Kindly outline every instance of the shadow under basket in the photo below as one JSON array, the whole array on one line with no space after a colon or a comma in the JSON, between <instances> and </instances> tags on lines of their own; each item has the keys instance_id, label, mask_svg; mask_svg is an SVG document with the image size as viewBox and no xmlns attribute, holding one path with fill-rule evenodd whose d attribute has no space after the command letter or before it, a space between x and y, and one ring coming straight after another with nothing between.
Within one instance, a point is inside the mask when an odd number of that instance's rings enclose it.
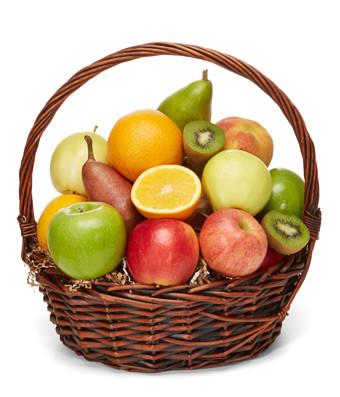
<instances>
[{"instance_id":1,"label":"shadow under basket","mask_svg":"<svg viewBox=\"0 0 340 397\"><path fill-rule=\"evenodd\" d=\"M150 372L180 369L195 369L217 366L247 359L255 356L270 346L280 333L283 321L295 296L302 284L308 271L315 243L320 229L321 215L318 207L319 191L317 168L314 146L301 115L286 95L270 80L253 67L234 57L206 48L175 43L150 43L127 48L112 54L82 69L67 81L49 100L38 116L28 136L20 168L20 214L18 218L23 239L22 257L30 269L30 279L37 283L51 314L51 319L62 342L78 354L89 360L103 363L112 367L131 371ZM35 155L41 136L64 101L83 84L101 72L118 64L139 58L160 55L173 55L195 58L214 63L253 82L274 100L290 123L298 141L303 159L305 183L305 206L303 219L310 231L311 240L305 249L262 272L235 279L203 277L204 269L201 261L198 277L187 284L174 287L160 287L132 283L124 272L118 272L90 282L75 282L59 272L49 257L37 244L32 195L32 177Z\"/></svg>"}]
</instances>

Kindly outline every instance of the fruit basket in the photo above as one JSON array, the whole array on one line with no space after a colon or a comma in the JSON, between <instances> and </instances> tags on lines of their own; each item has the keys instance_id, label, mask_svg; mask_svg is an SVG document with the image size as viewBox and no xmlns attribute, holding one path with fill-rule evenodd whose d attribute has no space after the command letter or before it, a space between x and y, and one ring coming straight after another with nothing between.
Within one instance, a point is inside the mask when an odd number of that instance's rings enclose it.
<instances>
[{"instance_id":1,"label":"fruit basket","mask_svg":"<svg viewBox=\"0 0 340 397\"><path fill-rule=\"evenodd\" d=\"M50 317L62 342L71 349L88 360L100 362L113 367L130 371L149 372L184 369L197 369L222 365L254 357L271 345L280 333L282 324L295 297L307 274L320 227L321 215L318 207L319 195L318 177L314 146L300 113L285 94L270 80L253 67L238 59L211 49L174 43L151 43L124 49L108 56L82 69L72 77L51 97L38 116L28 136L20 168L20 214L18 218L23 240L22 259L30 267L29 281L39 286L50 313ZM73 282L58 270L49 256L37 244L37 227L34 216L32 192L32 175L35 156L41 136L64 101L81 86L101 72L116 65L139 58L160 55L171 55L195 58L210 62L246 78L254 83L273 99L290 123L298 141L303 159L305 183L305 199L303 220L309 230L310 240L305 248L263 271L258 271L246 276L234 278L213 277L205 272L205 262L201 260L197 274L186 284L166 287L131 282L123 264L122 271L91 281Z\"/></svg>"}]
</instances>

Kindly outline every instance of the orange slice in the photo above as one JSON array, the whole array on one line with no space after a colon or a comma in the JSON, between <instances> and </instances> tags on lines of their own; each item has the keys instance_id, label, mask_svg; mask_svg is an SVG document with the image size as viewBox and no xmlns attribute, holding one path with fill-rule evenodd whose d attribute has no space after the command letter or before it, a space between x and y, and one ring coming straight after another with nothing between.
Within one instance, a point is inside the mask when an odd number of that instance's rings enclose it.
<instances>
[{"instance_id":1,"label":"orange slice","mask_svg":"<svg viewBox=\"0 0 340 397\"><path fill-rule=\"evenodd\" d=\"M137 179L132 187L131 196L132 201L141 214L147 218L168 218L185 219L191 216L198 205L201 195L201 183L197 175L192 171L184 166L176 165L159 165L151 168L143 172Z\"/></svg>"}]
</instances>

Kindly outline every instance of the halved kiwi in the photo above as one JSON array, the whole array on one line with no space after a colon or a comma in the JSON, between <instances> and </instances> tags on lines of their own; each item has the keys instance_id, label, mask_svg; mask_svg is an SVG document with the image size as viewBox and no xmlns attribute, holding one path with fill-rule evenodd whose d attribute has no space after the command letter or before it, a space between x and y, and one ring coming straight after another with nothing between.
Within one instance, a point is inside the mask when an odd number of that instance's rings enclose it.
<instances>
[{"instance_id":1,"label":"halved kiwi","mask_svg":"<svg viewBox=\"0 0 340 397\"><path fill-rule=\"evenodd\" d=\"M184 150L190 162L197 164L205 164L211 157L224 148L225 138L223 129L214 124L207 121L192 121L185 126L183 132L183 138Z\"/></svg>"},{"instance_id":2,"label":"halved kiwi","mask_svg":"<svg viewBox=\"0 0 340 397\"><path fill-rule=\"evenodd\" d=\"M277 211L269 211L264 217L261 223L267 235L269 247L276 251L284 255L288 255L293 254L299 251L307 245L310 239L310 234L308 229L302 221L301 219L294 215L283 214Z\"/></svg>"}]
</instances>

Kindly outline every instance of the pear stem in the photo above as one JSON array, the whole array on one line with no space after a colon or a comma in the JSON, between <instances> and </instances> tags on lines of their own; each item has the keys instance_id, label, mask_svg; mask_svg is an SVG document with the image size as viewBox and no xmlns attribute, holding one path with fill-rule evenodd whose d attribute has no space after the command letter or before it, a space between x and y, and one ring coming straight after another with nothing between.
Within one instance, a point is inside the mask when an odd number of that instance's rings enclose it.
<instances>
[{"instance_id":1,"label":"pear stem","mask_svg":"<svg viewBox=\"0 0 340 397\"><path fill-rule=\"evenodd\" d=\"M96 124L93 129L93 133L97 133L96 132L98 128L98 127Z\"/></svg>"},{"instance_id":2,"label":"pear stem","mask_svg":"<svg viewBox=\"0 0 340 397\"><path fill-rule=\"evenodd\" d=\"M207 81L208 79L208 70L206 69L207 70L203 70L202 76L202 80Z\"/></svg>"},{"instance_id":3,"label":"pear stem","mask_svg":"<svg viewBox=\"0 0 340 397\"><path fill-rule=\"evenodd\" d=\"M93 142L91 137L87 135L85 135L84 138L87 144L88 148L88 160L95 160L94 154L93 151Z\"/></svg>"}]
</instances>

